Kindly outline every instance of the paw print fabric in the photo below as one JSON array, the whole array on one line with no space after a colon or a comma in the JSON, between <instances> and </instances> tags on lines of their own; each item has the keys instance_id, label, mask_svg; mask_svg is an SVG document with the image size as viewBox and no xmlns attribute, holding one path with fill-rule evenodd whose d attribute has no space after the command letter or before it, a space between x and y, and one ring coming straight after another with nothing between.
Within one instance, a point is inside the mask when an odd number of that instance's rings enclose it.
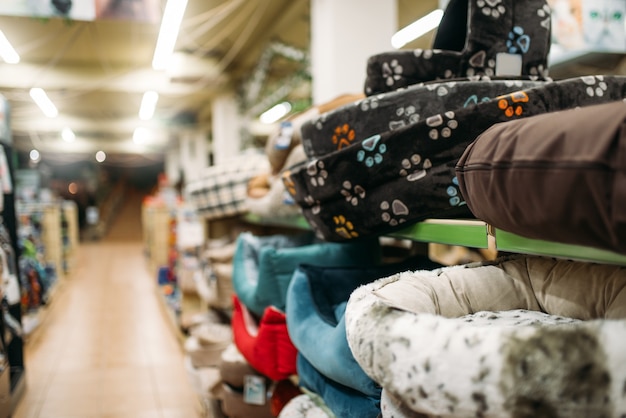
<instances>
[{"instance_id":1,"label":"paw print fabric","mask_svg":"<svg viewBox=\"0 0 626 418\"><path fill-rule=\"evenodd\" d=\"M453 81L438 81L418 84L400 90L368 97L330 112L324 113L305 122L301 128L305 153L310 159L343 149L385 131L400 129L453 109L471 106L499 95L542 85L544 81L495 79L483 80L458 79Z\"/></svg>"},{"instance_id":2,"label":"paw print fabric","mask_svg":"<svg viewBox=\"0 0 626 418\"><path fill-rule=\"evenodd\" d=\"M626 77L620 76L603 77L597 76L576 78L545 83L532 88L507 93L465 108L453 109L395 130L387 130L343 149L328 153L304 165L293 167L285 179L290 183L294 199L319 237L331 241L342 241L390 233L400 228L428 218L474 218L460 192L455 167L467 147L483 132L495 124L551 112L620 100L626 98Z\"/></svg>"},{"instance_id":3,"label":"paw print fabric","mask_svg":"<svg viewBox=\"0 0 626 418\"><path fill-rule=\"evenodd\" d=\"M364 88L365 94L369 96L432 80L479 76L495 76L516 77L527 76L539 79L546 79L548 75L547 57L550 47L550 10L546 0L460 0L450 2L439 27L439 32L435 38L432 49L402 50L382 53L369 58L367 65L367 75ZM518 66L514 70L500 62L501 54L514 55ZM458 29L459 24L466 24L468 33L456 39L450 33L461 35ZM457 47L463 45L462 49L447 49Z\"/></svg>"}]
</instances>

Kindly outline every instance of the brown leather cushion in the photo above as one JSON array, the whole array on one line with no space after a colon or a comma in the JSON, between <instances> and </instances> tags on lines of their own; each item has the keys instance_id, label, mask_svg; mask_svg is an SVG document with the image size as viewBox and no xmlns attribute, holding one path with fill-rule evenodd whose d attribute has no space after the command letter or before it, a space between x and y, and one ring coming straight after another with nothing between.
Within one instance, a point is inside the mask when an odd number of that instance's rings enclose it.
<instances>
[{"instance_id":1,"label":"brown leather cushion","mask_svg":"<svg viewBox=\"0 0 626 418\"><path fill-rule=\"evenodd\" d=\"M475 216L498 228L526 237L572 244L584 245L626 253L626 104L620 101L541 115L493 125L467 147L456 167L460 190L469 208Z\"/></svg>"}]
</instances>

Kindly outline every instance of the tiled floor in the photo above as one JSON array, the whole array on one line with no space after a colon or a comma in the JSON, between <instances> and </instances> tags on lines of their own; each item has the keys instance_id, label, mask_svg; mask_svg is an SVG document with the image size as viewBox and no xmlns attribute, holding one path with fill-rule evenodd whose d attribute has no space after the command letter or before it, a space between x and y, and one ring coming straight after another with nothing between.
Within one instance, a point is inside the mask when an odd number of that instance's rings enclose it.
<instances>
[{"instance_id":1,"label":"tiled floor","mask_svg":"<svg viewBox=\"0 0 626 418\"><path fill-rule=\"evenodd\" d=\"M141 240L140 203L138 195L128 200L111 232L103 241L82 243L72 272L57 288L41 324L26 343L25 360L27 375L26 391L17 408L14 418L198 418L203 416L200 401L189 382L184 368L182 347L157 295L155 275L148 270Z\"/></svg>"}]
</instances>

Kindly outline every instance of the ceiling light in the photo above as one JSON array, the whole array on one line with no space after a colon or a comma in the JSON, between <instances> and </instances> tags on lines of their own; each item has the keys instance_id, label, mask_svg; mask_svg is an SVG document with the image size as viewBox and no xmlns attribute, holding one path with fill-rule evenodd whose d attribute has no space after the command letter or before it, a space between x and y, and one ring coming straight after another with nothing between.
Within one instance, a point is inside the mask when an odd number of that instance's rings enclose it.
<instances>
[{"instance_id":1,"label":"ceiling light","mask_svg":"<svg viewBox=\"0 0 626 418\"><path fill-rule=\"evenodd\" d=\"M166 68L170 57L174 49L180 27L187 3L187 0L168 0L164 12L153 58L152 65L153 69L158 70L162 70Z\"/></svg>"},{"instance_id":2,"label":"ceiling light","mask_svg":"<svg viewBox=\"0 0 626 418\"><path fill-rule=\"evenodd\" d=\"M139 113L140 120L148 120L152 118L154 114L155 108L159 97L157 92L153 91L148 91L144 93Z\"/></svg>"},{"instance_id":3,"label":"ceiling light","mask_svg":"<svg viewBox=\"0 0 626 418\"><path fill-rule=\"evenodd\" d=\"M75 135L73 131L68 127L65 127L62 131L61 135L63 140L67 142L73 142L75 139Z\"/></svg>"},{"instance_id":4,"label":"ceiling light","mask_svg":"<svg viewBox=\"0 0 626 418\"><path fill-rule=\"evenodd\" d=\"M40 160L40 154L38 150L34 149L30 151L29 156L31 160L32 161L36 162Z\"/></svg>"},{"instance_id":5,"label":"ceiling light","mask_svg":"<svg viewBox=\"0 0 626 418\"><path fill-rule=\"evenodd\" d=\"M133 137L133 142L137 144L143 144L147 142L149 135L149 131L144 127L139 127L134 130Z\"/></svg>"},{"instance_id":6,"label":"ceiling light","mask_svg":"<svg viewBox=\"0 0 626 418\"><path fill-rule=\"evenodd\" d=\"M53 118L58 115L58 110L49 98L43 89L39 88L30 88L30 96L40 108L47 117Z\"/></svg>"},{"instance_id":7,"label":"ceiling light","mask_svg":"<svg viewBox=\"0 0 626 418\"><path fill-rule=\"evenodd\" d=\"M400 30L392 36L391 41L392 46L397 49L418 38L438 27L444 13L442 9L436 9L427 15L421 18Z\"/></svg>"},{"instance_id":8,"label":"ceiling light","mask_svg":"<svg viewBox=\"0 0 626 418\"><path fill-rule=\"evenodd\" d=\"M16 64L20 62L20 57L6 37L2 31L0 31L0 57L7 63L12 64Z\"/></svg>"},{"instance_id":9,"label":"ceiling light","mask_svg":"<svg viewBox=\"0 0 626 418\"><path fill-rule=\"evenodd\" d=\"M100 163L104 162L106 159L106 155L104 151L98 151L97 153L96 151L95 157L96 161Z\"/></svg>"},{"instance_id":10,"label":"ceiling light","mask_svg":"<svg viewBox=\"0 0 626 418\"><path fill-rule=\"evenodd\" d=\"M291 104L287 102L283 102L278 104L266 111L260 115L260 122L267 124L271 124L279 120L286 115L291 111Z\"/></svg>"}]
</instances>

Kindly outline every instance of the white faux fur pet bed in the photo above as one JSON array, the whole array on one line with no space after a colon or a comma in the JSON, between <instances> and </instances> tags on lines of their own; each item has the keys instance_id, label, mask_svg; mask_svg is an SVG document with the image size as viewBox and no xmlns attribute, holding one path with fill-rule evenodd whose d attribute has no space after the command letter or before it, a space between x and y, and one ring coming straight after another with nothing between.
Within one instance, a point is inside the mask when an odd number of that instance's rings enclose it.
<instances>
[{"instance_id":1,"label":"white faux fur pet bed","mask_svg":"<svg viewBox=\"0 0 626 418\"><path fill-rule=\"evenodd\" d=\"M622 417L626 412L626 267L593 264L536 257L517 256L486 263L449 267L431 271L406 272L378 280L352 292L346 311L346 328L349 345L359 365L395 399L411 410L428 416L449 417Z\"/></svg>"}]
</instances>

